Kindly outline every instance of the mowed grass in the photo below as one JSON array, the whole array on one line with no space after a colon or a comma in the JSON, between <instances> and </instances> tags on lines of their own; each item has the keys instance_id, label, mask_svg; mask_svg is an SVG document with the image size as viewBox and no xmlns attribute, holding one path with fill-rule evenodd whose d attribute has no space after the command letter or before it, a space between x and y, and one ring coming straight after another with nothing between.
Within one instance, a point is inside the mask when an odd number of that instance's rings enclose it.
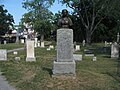
<instances>
[{"instance_id":1,"label":"mowed grass","mask_svg":"<svg viewBox=\"0 0 120 90\"><path fill-rule=\"evenodd\" d=\"M92 58L90 57L84 57L83 55L83 60L81 61L76 62L76 78L67 78L63 77L59 78L52 78L52 71L53 61L55 57L56 59L56 51L53 49L49 51L46 50L46 48L36 48L35 50L36 62L27 62L25 61L26 57L26 52L25 50L21 51L18 51L18 55L13 55L13 53L9 53L8 56L8 61L0 61L0 70L2 71L2 75L4 75L7 79L11 85L13 85L16 89L17 90L120 90L120 85L119 70L120 66L118 62L119 61L120 61L119 59L111 59L110 56L109 52L104 53L100 53L104 50L98 48L101 48L102 46L98 44L94 44L92 48L95 52L95 53L97 57L97 61L92 61ZM1 46L9 49L11 48L12 49L15 47L21 47L21 43L20 45L16 44L10 44L10 48L8 43L7 46L1 45ZM18 56L22 59L18 61L16 61L13 59L16 57ZM82 46L81 51L76 52L78 53L83 53L84 48ZM90 48L92 47L84 47L86 48Z\"/></svg>"}]
</instances>

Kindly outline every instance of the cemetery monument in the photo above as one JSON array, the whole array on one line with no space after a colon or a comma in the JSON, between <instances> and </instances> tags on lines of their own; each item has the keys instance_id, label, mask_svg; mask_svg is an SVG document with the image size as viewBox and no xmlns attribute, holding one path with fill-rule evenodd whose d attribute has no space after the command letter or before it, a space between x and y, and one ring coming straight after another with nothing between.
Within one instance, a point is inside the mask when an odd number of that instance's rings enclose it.
<instances>
[{"instance_id":1,"label":"cemetery monument","mask_svg":"<svg viewBox=\"0 0 120 90\"><path fill-rule=\"evenodd\" d=\"M53 63L53 76L58 75L73 75L74 77L75 73L75 70L76 66L75 62L73 58L73 31L72 29L68 29L72 26L72 22L71 20L68 16L68 12L65 8L63 11L62 9L62 17L63 18L59 19L58 24L60 28L60 29L57 30L57 58Z\"/></svg>"}]
</instances>

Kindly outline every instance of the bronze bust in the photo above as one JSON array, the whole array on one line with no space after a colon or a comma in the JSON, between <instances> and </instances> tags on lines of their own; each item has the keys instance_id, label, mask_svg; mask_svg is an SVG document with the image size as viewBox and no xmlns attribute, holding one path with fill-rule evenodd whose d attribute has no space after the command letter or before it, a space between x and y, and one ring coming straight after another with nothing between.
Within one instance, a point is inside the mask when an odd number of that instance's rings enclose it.
<instances>
[{"instance_id":1,"label":"bronze bust","mask_svg":"<svg viewBox=\"0 0 120 90\"><path fill-rule=\"evenodd\" d=\"M58 26L61 28L69 28L73 25L72 21L68 16L68 11L65 9L62 10L62 15L61 19L58 20Z\"/></svg>"}]
</instances>

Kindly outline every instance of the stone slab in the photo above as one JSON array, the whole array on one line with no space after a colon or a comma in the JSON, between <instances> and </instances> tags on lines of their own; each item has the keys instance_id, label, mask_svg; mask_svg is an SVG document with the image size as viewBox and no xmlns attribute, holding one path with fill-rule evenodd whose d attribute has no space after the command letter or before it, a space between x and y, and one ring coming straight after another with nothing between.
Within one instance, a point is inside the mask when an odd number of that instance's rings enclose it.
<instances>
[{"instance_id":1,"label":"stone slab","mask_svg":"<svg viewBox=\"0 0 120 90\"><path fill-rule=\"evenodd\" d=\"M26 61L36 61L36 58L35 57L31 58L32 57L28 57L27 56Z\"/></svg>"},{"instance_id":2,"label":"stone slab","mask_svg":"<svg viewBox=\"0 0 120 90\"><path fill-rule=\"evenodd\" d=\"M80 45L76 45L75 50L76 51L80 50Z\"/></svg>"},{"instance_id":3,"label":"stone slab","mask_svg":"<svg viewBox=\"0 0 120 90\"><path fill-rule=\"evenodd\" d=\"M75 70L76 66L75 61L71 62L58 62L54 61L53 64L53 76L55 74L56 75L60 75L69 74L73 74L74 75L75 74Z\"/></svg>"},{"instance_id":4,"label":"stone slab","mask_svg":"<svg viewBox=\"0 0 120 90\"><path fill-rule=\"evenodd\" d=\"M116 42L112 44L111 47L111 58L118 58L119 56L119 44L117 44Z\"/></svg>"},{"instance_id":5,"label":"stone slab","mask_svg":"<svg viewBox=\"0 0 120 90\"><path fill-rule=\"evenodd\" d=\"M84 54L84 56L93 56L94 58L94 54Z\"/></svg>"},{"instance_id":6,"label":"stone slab","mask_svg":"<svg viewBox=\"0 0 120 90\"><path fill-rule=\"evenodd\" d=\"M73 54L73 59L76 61L82 61L82 54Z\"/></svg>"},{"instance_id":7,"label":"stone slab","mask_svg":"<svg viewBox=\"0 0 120 90\"><path fill-rule=\"evenodd\" d=\"M57 32L57 61L60 62L72 62L73 60L73 30L71 29L58 29Z\"/></svg>"},{"instance_id":8,"label":"stone slab","mask_svg":"<svg viewBox=\"0 0 120 90\"><path fill-rule=\"evenodd\" d=\"M28 40L26 42L26 50L27 54L26 61L35 61L35 57L34 48L34 41Z\"/></svg>"},{"instance_id":9,"label":"stone slab","mask_svg":"<svg viewBox=\"0 0 120 90\"><path fill-rule=\"evenodd\" d=\"M0 49L0 61L3 60L7 60L7 50L5 49Z\"/></svg>"}]
</instances>

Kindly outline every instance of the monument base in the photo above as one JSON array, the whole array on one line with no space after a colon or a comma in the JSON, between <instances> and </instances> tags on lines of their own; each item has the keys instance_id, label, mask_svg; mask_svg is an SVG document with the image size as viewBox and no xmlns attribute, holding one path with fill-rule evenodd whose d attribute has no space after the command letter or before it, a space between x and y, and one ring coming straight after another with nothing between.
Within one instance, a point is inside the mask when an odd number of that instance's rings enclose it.
<instances>
[{"instance_id":1,"label":"monument base","mask_svg":"<svg viewBox=\"0 0 120 90\"><path fill-rule=\"evenodd\" d=\"M53 75L73 75L74 77L75 73L75 70L76 66L75 61L69 62L58 62L54 61L53 64L53 68L52 72L53 70Z\"/></svg>"},{"instance_id":2,"label":"monument base","mask_svg":"<svg viewBox=\"0 0 120 90\"><path fill-rule=\"evenodd\" d=\"M31 58L32 57L28 57L27 56L26 61L32 62L30 61L36 61L36 58L35 57Z\"/></svg>"}]
</instances>

